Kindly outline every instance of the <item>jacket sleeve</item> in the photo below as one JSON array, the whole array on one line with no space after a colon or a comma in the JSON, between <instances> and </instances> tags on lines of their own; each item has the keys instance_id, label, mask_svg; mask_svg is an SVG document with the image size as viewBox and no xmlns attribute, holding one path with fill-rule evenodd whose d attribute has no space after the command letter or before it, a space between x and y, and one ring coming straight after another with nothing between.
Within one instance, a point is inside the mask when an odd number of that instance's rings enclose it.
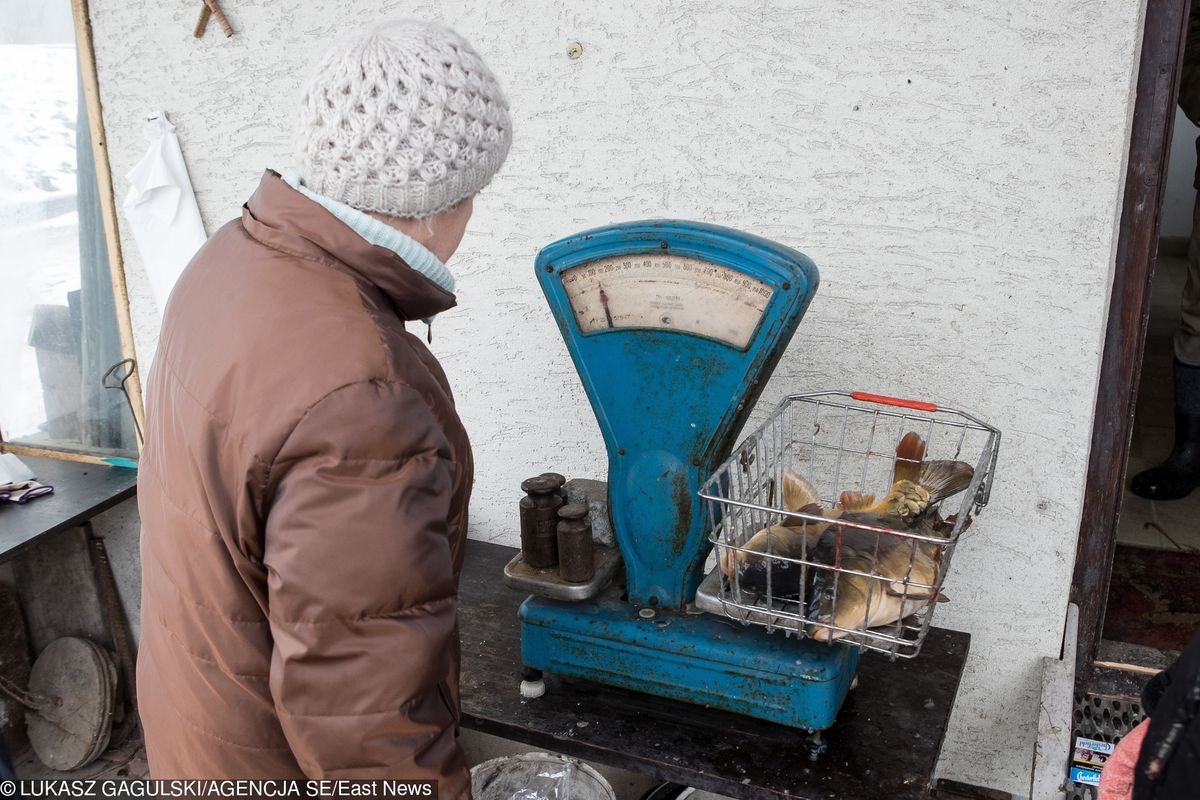
<instances>
[{"instance_id":1,"label":"jacket sleeve","mask_svg":"<svg viewBox=\"0 0 1200 800\"><path fill-rule=\"evenodd\" d=\"M274 643L270 674L270 689L283 730L302 770L310 777L438 779L441 798L466 796L469 782L465 759L455 740L456 716L446 685L456 641L456 590L447 526L453 472L450 448L426 401L408 385L368 381L339 388L312 406L292 431L271 467L266 490L264 561L268 572L269 621Z\"/></svg>"}]
</instances>

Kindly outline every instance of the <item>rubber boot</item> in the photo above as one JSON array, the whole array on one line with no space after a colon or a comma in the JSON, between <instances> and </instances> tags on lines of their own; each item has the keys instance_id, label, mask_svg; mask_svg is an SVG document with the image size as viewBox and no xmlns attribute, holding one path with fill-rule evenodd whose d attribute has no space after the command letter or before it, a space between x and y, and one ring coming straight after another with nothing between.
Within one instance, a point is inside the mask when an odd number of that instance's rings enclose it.
<instances>
[{"instance_id":1,"label":"rubber boot","mask_svg":"<svg viewBox=\"0 0 1200 800\"><path fill-rule=\"evenodd\" d=\"M1134 494L1152 500L1176 500L1186 496L1200 485L1200 367L1186 365L1176 359L1174 366L1175 438L1174 450L1162 464L1138 473L1132 480L1131 489Z\"/></svg>"}]
</instances>

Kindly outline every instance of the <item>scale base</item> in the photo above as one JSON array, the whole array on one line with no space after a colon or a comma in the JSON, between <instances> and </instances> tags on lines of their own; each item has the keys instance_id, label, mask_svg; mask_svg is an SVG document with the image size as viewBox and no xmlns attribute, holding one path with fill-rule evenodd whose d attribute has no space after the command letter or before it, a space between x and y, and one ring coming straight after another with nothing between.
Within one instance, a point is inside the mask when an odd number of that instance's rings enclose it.
<instances>
[{"instance_id":1,"label":"scale base","mask_svg":"<svg viewBox=\"0 0 1200 800\"><path fill-rule=\"evenodd\" d=\"M616 547L594 544L593 549L594 574L592 579L582 583L574 583L563 580L559 575L557 567L545 568L535 568L526 563L523 552L519 551L506 566L504 572L504 583L513 589L559 600L578 601L590 599L598 595L610 584L622 565L620 552Z\"/></svg>"},{"instance_id":2,"label":"scale base","mask_svg":"<svg viewBox=\"0 0 1200 800\"><path fill-rule=\"evenodd\" d=\"M623 601L619 588L612 588L589 602L571 603L530 596L521 606L523 666L725 710L812 731L830 728L853 680L861 652L856 648L772 635L759 628L745 627L716 616L636 607Z\"/></svg>"}]
</instances>

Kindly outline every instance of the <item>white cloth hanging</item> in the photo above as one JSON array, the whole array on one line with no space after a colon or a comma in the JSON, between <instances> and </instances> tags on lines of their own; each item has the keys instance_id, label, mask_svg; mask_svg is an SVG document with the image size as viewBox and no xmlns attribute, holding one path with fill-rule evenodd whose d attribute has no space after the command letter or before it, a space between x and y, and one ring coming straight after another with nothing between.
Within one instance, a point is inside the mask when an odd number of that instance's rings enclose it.
<instances>
[{"instance_id":1,"label":"white cloth hanging","mask_svg":"<svg viewBox=\"0 0 1200 800\"><path fill-rule=\"evenodd\" d=\"M35 474L18 457L10 453L0 453L0 486L19 483L35 479Z\"/></svg>"},{"instance_id":2,"label":"white cloth hanging","mask_svg":"<svg viewBox=\"0 0 1200 800\"><path fill-rule=\"evenodd\" d=\"M123 206L150 281L152 291L161 317L171 290L183 269L207 238L174 127L161 112L151 117L144 130L149 146L144 156L126 175L131 184Z\"/></svg>"}]
</instances>

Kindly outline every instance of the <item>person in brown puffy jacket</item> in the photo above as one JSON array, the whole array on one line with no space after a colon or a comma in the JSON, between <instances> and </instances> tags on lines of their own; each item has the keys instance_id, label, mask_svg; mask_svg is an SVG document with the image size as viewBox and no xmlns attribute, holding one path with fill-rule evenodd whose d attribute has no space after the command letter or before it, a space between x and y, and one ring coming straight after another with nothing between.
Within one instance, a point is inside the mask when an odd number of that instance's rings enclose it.
<instances>
[{"instance_id":1,"label":"person in brown puffy jacket","mask_svg":"<svg viewBox=\"0 0 1200 800\"><path fill-rule=\"evenodd\" d=\"M472 453L442 370L420 339L405 328L455 306L454 281L445 264L460 242L477 194L501 167L512 141L507 101L481 57L457 34L440 26L409 21L385 25L348 40L325 56L305 90L297 140L298 170L267 172L237 218L218 230L186 268L170 297L147 389L147 435L139 475L143 578L138 697L151 775L162 778L412 778L439 780L442 799L469 794L467 763L456 742L459 649L455 608L472 480Z\"/></svg>"}]
</instances>

